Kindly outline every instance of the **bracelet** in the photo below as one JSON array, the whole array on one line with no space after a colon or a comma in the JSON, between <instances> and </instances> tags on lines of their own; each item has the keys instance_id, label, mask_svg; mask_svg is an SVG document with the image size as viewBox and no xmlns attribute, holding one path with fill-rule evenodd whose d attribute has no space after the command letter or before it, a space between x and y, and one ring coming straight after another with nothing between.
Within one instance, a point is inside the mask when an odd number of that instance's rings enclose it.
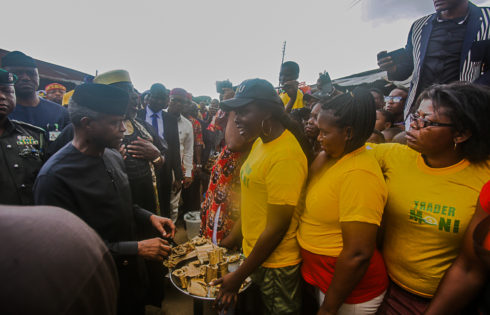
<instances>
[{"instance_id":1,"label":"bracelet","mask_svg":"<svg viewBox=\"0 0 490 315\"><path fill-rule=\"evenodd\" d=\"M160 154L160 156L153 160L152 163L154 164L160 162L162 160L162 156Z\"/></svg>"}]
</instances>

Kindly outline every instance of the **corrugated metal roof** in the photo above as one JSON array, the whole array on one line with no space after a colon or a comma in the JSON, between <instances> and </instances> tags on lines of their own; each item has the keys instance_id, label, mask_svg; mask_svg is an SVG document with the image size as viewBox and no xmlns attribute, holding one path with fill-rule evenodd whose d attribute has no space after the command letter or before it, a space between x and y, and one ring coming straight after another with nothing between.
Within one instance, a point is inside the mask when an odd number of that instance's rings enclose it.
<instances>
[{"instance_id":1,"label":"corrugated metal roof","mask_svg":"<svg viewBox=\"0 0 490 315\"><path fill-rule=\"evenodd\" d=\"M77 85L82 83L85 76L90 74L85 73L58 65L40 60L39 59L35 59L41 79L46 79L52 81L56 81L69 82ZM0 58L10 52L0 48Z\"/></svg>"}]
</instances>

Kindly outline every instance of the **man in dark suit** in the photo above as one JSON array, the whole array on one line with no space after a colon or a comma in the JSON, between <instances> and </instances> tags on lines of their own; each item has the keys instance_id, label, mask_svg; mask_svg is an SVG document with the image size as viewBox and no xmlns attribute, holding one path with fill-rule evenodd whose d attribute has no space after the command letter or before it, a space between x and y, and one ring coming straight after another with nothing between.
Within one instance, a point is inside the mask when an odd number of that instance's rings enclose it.
<instances>
[{"instance_id":1,"label":"man in dark suit","mask_svg":"<svg viewBox=\"0 0 490 315\"><path fill-rule=\"evenodd\" d=\"M163 110L168 107L169 97L169 91L161 83L156 83L151 86L148 101L148 106L144 109L138 112L138 118L142 119L153 126L159 136L165 140L168 146L167 161L162 172L162 185L164 186L165 196L162 196L161 205L162 211L165 216L170 216L170 198L171 190L178 191L181 189L183 176L180 153L180 145L177 119Z\"/></svg>"},{"instance_id":2,"label":"man in dark suit","mask_svg":"<svg viewBox=\"0 0 490 315\"><path fill-rule=\"evenodd\" d=\"M148 284L146 269L143 260L161 260L171 252L167 241L160 237L174 237L175 227L170 219L157 216L133 203L129 181L124 169L123 158L118 151L126 130L124 123L129 97L127 92L119 88L102 84L84 84L76 88L69 106L70 118L74 127L74 139L48 160L41 170L34 185L34 200L37 205L51 205L66 209L81 218L98 233L112 253L118 270L120 289L118 308L118 314L144 314L145 295ZM137 235L137 231L151 226L159 231L160 236L139 241Z\"/></svg>"}]
</instances>

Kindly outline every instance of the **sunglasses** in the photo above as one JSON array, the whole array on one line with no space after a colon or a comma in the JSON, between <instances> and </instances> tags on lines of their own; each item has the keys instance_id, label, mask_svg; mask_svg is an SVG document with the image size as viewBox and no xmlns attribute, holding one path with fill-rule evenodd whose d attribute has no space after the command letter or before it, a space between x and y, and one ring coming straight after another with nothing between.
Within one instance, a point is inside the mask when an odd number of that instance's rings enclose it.
<instances>
[{"instance_id":1,"label":"sunglasses","mask_svg":"<svg viewBox=\"0 0 490 315\"><path fill-rule=\"evenodd\" d=\"M403 98L404 97L396 96L384 96L384 100L385 102L389 102L392 101L396 103L401 102L401 101Z\"/></svg>"},{"instance_id":2,"label":"sunglasses","mask_svg":"<svg viewBox=\"0 0 490 315\"><path fill-rule=\"evenodd\" d=\"M410 114L410 122L415 124L418 128L435 127L454 127L454 124L444 123L437 122L431 121L421 116L417 113L413 113L415 114Z\"/></svg>"}]
</instances>

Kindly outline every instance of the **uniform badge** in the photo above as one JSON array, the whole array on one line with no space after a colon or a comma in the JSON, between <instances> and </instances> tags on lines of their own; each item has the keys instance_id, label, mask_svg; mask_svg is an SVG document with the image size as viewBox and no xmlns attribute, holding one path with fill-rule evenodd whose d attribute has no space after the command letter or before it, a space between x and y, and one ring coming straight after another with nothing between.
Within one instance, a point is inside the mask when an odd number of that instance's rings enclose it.
<instances>
[{"instance_id":1,"label":"uniform badge","mask_svg":"<svg viewBox=\"0 0 490 315\"><path fill-rule=\"evenodd\" d=\"M60 131L50 131L49 134L49 141L53 142L54 141L56 140L61 133Z\"/></svg>"},{"instance_id":2,"label":"uniform badge","mask_svg":"<svg viewBox=\"0 0 490 315\"><path fill-rule=\"evenodd\" d=\"M21 135L17 136L17 145L21 145L25 146L30 145L39 145L39 141L34 138L31 136L19 136Z\"/></svg>"}]
</instances>

